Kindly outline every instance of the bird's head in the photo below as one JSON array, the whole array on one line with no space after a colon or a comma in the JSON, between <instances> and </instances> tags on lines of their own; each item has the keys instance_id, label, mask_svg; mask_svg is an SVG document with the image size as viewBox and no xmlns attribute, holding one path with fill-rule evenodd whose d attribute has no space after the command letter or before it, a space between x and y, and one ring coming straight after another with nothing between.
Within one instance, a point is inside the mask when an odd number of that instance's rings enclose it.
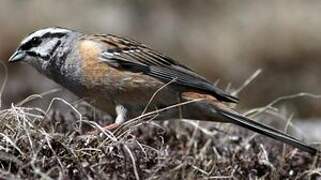
<instances>
[{"instance_id":1,"label":"bird's head","mask_svg":"<svg viewBox=\"0 0 321 180\"><path fill-rule=\"evenodd\" d=\"M44 68L57 52L57 51L64 41L65 42L68 37L73 31L66 29L53 27L55 28L46 28L38 30L30 34L22 40L19 46L13 54L9 59L9 63L17 62L21 61L30 64L40 71L44 69Z\"/></svg>"}]
</instances>

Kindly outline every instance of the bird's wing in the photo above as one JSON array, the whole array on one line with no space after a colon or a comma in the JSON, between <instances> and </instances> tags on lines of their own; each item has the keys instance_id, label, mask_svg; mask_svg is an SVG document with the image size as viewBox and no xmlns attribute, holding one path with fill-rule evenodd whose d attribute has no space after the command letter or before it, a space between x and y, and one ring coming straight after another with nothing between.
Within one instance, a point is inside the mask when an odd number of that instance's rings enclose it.
<instances>
[{"instance_id":1,"label":"bird's wing","mask_svg":"<svg viewBox=\"0 0 321 180\"><path fill-rule=\"evenodd\" d=\"M211 94L219 100L227 102L238 102L238 98L235 97L220 89L210 82L203 77L194 72L189 68L179 63L168 57L161 54L156 51L151 49L145 45L135 41L123 38L113 35L96 35L98 40L106 44L106 49L102 52L101 57L102 61L105 62L114 67L119 68L130 71L136 72L140 72L158 79L166 83L172 81L175 85L183 87L188 89L202 92Z\"/></svg>"}]
</instances>

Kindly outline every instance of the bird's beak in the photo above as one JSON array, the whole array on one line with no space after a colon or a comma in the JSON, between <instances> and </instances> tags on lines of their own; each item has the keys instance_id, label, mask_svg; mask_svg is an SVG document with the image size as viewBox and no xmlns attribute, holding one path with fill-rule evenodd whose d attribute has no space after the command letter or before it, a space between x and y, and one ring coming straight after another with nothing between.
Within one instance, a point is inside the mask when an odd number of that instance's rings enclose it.
<instances>
[{"instance_id":1,"label":"bird's beak","mask_svg":"<svg viewBox=\"0 0 321 180\"><path fill-rule=\"evenodd\" d=\"M11 63L19 61L25 58L26 57L26 53L24 51L18 50L9 58L9 62Z\"/></svg>"}]
</instances>

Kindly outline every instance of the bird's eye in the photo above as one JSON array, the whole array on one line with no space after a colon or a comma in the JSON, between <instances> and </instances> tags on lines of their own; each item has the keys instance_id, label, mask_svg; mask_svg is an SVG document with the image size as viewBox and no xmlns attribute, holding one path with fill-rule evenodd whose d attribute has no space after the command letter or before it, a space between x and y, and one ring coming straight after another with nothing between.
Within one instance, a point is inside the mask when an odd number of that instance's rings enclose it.
<instances>
[{"instance_id":1,"label":"bird's eye","mask_svg":"<svg viewBox=\"0 0 321 180\"><path fill-rule=\"evenodd\" d=\"M41 43L41 39L38 37L33 37L30 42L32 46L36 46L40 44Z\"/></svg>"},{"instance_id":2,"label":"bird's eye","mask_svg":"<svg viewBox=\"0 0 321 180\"><path fill-rule=\"evenodd\" d=\"M23 50L28 50L34 47L35 47L39 46L42 42L41 38L39 37L34 37L27 42L21 45L20 49Z\"/></svg>"}]
</instances>

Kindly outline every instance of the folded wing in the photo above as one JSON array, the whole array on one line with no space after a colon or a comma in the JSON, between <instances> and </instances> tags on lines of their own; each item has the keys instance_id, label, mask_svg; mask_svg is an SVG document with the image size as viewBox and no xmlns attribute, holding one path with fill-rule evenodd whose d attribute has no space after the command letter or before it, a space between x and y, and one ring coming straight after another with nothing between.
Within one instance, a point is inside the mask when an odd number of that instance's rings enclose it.
<instances>
[{"instance_id":1,"label":"folded wing","mask_svg":"<svg viewBox=\"0 0 321 180\"><path fill-rule=\"evenodd\" d=\"M166 83L172 81L175 85L191 90L193 90L211 94L219 100L227 102L231 102L235 103L239 101L237 98L220 89L210 82L203 77L194 72L189 68L181 64L166 56L162 55L156 51L151 49L144 45L135 41L126 39L112 35L104 35L102 42L106 43L107 47L105 51L101 55L101 60L105 62L114 67L124 69L128 71L140 72L158 79Z\"/></svg>"}]
</instances>

